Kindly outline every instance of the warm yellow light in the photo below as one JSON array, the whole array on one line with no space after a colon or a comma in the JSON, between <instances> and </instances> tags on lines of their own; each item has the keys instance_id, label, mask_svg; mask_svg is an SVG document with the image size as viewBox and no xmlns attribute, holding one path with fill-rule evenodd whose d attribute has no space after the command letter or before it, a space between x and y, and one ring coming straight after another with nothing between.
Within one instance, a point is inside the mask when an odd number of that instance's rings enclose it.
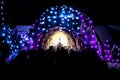
<instances>
[{"instance_id":1,"label":"warm yellow light","mask_svg":"<svg viewBox=\"0 0 120 80\"><path fill-rule=\"evenodd\" d=\"M70 36L66 33L63 31L58 31L60 30L56 31L50 36L49 37L48 41L47 42L47 48L48 50L49 46L53 46L57 47L60 42L62 45L62 47L68 46L66 47L72 48L73 46L73 42L70 42L73 40L70 40Z\"/></svg>"}]
</instances>

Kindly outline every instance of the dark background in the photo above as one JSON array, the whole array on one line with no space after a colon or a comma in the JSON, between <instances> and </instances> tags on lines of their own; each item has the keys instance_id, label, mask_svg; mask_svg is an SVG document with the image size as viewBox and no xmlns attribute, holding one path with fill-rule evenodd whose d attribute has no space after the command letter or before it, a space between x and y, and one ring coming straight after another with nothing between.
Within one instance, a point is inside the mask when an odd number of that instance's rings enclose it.
<instances>
[{"instance_id":1,"label":"dark background","mask_svg":"<svg viewBox=\"0 0 120 80\"><path fill-rule=\"evenodd\" d=\"M120 23L120 14L119 10L120 5L119 1L113 0L5 0L5 4L6 12L10 20L10 23L17 25L31 25L35 20L39 18L39 17L42 13L43 12L48 8L52 6L61 5L67 5L73 7L75 9L79 10L79 11L84 13L90 17L93 21L94 25L104 25L108 24L113 25L119 25Z\"/></svg>"}]
</instances>

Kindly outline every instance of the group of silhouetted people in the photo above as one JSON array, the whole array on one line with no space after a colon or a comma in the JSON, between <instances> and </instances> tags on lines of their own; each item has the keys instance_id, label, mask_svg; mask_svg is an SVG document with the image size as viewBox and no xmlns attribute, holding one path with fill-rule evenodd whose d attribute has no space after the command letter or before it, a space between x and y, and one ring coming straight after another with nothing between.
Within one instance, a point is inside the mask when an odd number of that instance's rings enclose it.
<instances>
[{"instance_id":1,"label":"group of silhouetted people","mask_svg":"<svg viewBox=\"0 0 120 80\"><path fill-rule=\"evenodd\" d=\"M118 73L117 76L119 73L120 72L114 69L109 70L108 66L106 61L102 61L98 56L97 54L93 49L89 48L86 49L80 52L77 52L71 49L71 50L66 49L63 47L59 48L58 47L56 51L52 46L47 50L41 49L43 48L38 48L38 50L32 50L24 51L20 51L17 57L8 64L5 62L6 56L10 55L5 53L9 53L9 46L7 44L3 43L0 44L1 45L3 46L0 46L0 64L1 68L0 70L4 70L5 68L5 70L9 69L16 70L13 68L20 67L20 66L23 67L29 68L27 67L33 66L37 68L37 69L41 69L41 67L45 66L49 67L54 65L54 67L57 66L67 67L69 68L73 66L75 67L70 69L76 69L78 71L87 71L97 73L95 72L102 73L110 73L108 72Z\"/></svg>"}]
</instances>

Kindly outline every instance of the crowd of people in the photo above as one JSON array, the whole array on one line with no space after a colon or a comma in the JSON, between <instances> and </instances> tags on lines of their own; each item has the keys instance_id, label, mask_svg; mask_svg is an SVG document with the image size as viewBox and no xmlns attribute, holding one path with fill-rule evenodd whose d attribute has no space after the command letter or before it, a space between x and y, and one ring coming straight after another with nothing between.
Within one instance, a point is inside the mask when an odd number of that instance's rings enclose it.
<instances>
[{"instance_id":1,"label":"crowd of people","mask_svg":"<svg viewBox=\"0 0 120 80\"><path fill-rule=\"evenodd\" d=\"M7 44L3 43L2 43L0 47L0 64L1 68L0 70L4 72L5 71L9 71L7 70L14 71L19 70L18 66L19 67L26 69L30 68L30 67L34 66L34 70L35 68L38 72L38 70L42 70L51 69L50 67L54 68L58 68L57 70L59 70L59 68L58 67L64 68L66 70L74 70L79 72L83 72L87 71L87 72L107 74L110 73L110 75L114 74L116 77L119 73L119 71L115 69L109 69L106 61L102 61L98 56L94 50L90 48L87 48L87 49L80 52L77 52L71 49L72 50L68 50L63 47L59 48L58 47L56 51L52 46L47 50L43 50L45 49L40 48L37 50L21 51L19 53L17 57L8 64L5 61L6 56L10 55L5 53L9 53L9 48ZM32 67L31 70L33 69Z\"/></svg>"}]
</instances>

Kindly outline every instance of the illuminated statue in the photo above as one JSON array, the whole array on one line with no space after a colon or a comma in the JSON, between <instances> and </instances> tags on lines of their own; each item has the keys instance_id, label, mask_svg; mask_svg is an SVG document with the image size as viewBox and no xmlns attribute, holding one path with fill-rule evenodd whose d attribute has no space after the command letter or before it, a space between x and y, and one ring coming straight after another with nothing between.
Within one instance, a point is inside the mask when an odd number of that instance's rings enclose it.
<instances>
[{"instance_id":1,"label":"illuminated statue","mask_svg":"<svg viewBox=\"0 0 120 80\"><path fill-rule=\"evenodd\" d=\"M62 45L61 40L59 36L59 43L57 45L58 49L59 48L63 47L63 43Z\"/></svg>"}]
</instances>

